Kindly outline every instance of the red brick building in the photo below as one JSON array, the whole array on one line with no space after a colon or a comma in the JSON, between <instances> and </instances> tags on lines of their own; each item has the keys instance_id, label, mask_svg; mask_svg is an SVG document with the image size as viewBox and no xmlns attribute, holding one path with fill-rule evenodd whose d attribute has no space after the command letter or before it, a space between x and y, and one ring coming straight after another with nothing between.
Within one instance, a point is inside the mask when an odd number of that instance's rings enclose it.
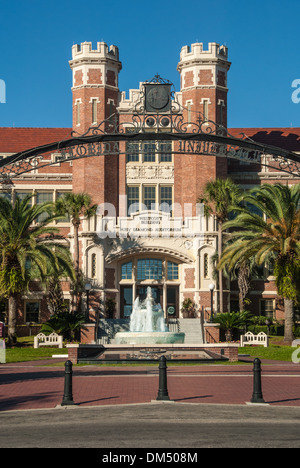
<instances>
[{"instance_id":1,"label":"red brick building","mask_svg":"<svg viewBox=\"0 0 300 468\"><path fill-rule=\"evenodd\" d=\"M211 301L209 286L214 281L211 259L217 248L217 232L215 219L205 217L196 202L208 180L229 176L245 188L267 183L281 182L292 184L299 180L291 173L280 171L276 161L271 164L272 156L267 154L256 164L220 157L204 153L200 154L179 150L179 141L145 139L132 142L130 152L125 141L119 141L119 151L105 151L99 156L63 161L55 151L46 157L54 164L43 167L37 166L13 179L12 198L29 192L34 194L34 203L55 200L65 192L88 192L99 206L97 216L89 220L83 220L80 233L81 266L87 282L92 284L91 311L98 306L100 297L103 301L109 298L115 302L115 318L129 318L135 297L144 295L147 286L151 285L156 300L161 303L166 315L181 317L181 306L184 299L191 298L199 314L203 307L210 313ZM124 133L130 133L139 108L141 116L146 90L143 83L136 89L129 90L128 96L119 90L118 77L122 67L117 46L108 47L104 42L99 42L95 51L89 41L72 47L71 69L73 76L73 128L0 128L0 154L2 158L33 147L69 138L73 130L77 136L98 128L101 122L117 119ZM201 116L203 128L209 129L211 122L227 128L227 74L230 68L227 48L211 42L206 51L200 42L182 48L177 69L180 74L181 89L172 93L168 109L177 120L182 119L186 133L193 130L193 123ZM249 296L252 310L258 314L282 318L282 304L278 297L270 268L265 264L260 278L253 279ZM243 133L253 141L280 147L295 152L300 152L300 128L239 128L228 130L228 134L239 138ZM46 300L43 291L33 291L20 302L18 324L44 321L47 316ZM225 310L237 310L238 291L235 285L226 284L224 295ZM168 106L166 93L154 95L149 87L148 99L157 115ZM73 249L73 233L68 222L57 224ZM159 132L171 132L175 129L165 120L165 129L161 128ZM214 310L218 309L218 287L214 291ZM70 298L68 284L64 285L66 299ZM144 133L151 130L149 120ZM168 82L156 80L161 84Z\"/></svg>"}]
</instances>

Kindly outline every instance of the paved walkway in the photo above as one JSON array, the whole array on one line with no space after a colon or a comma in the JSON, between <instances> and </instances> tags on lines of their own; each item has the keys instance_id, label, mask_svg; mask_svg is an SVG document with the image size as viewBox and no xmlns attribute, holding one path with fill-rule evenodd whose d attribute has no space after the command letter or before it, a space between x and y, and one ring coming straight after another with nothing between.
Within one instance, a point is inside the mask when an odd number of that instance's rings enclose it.
<instances>
[{"instance_id":1,"label":"paved walkway","mask_svg":"<svg viewBox=\"0 0 300 468\"><path fill-rule=\"evenodd\" d=\"M75 403L80 406L90 406L147 403L157 399L158 387L158 366L132 366L108 367L91 365L83 367L73 367L73 398ZM253 389L253 364L233 365L213 365L173 366L168 366L167 373L167 384L170 400L183 403L245 404L251 400ZM61 404L64 391L64 379L65 371L64 367L48 367L49 361L25 362L27 363L0 364L0 411L32 409L53 408ZM264 399L269 405L284 406L300 406L300 364L262 361L262 390ZM60 361L54 358L50 363Z\"/></svg>"}]
</instances>

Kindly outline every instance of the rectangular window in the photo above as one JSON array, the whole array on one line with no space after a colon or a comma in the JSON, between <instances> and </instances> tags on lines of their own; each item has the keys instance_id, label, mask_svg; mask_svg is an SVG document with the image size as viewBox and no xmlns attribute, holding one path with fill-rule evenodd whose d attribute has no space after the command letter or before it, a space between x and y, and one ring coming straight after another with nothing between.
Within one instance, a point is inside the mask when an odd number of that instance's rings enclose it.
<instances>
[{"instance_id":1,"label":"rectangular window","mask_svg":"<svg viewBox=\"0 0 300 468\"><path fill-rule=\"evenodd\" d=\"M39 205L48 202L53 202L53 192L37 192L36 195L36 204ZM41 214L36 221L38 222L42 222L47 217L47 213L43 213L45 214Z\"/></svg>"},{"instance_id":2,"label":"rectangular window","mask_svg":"<svg viewBox=\"0 0 300 468\"><path fill-rule=\"evenodd\" d=\"M144 186L143 203L146 207L147 210L155 210L156 208L156 187L154 186Z\"/></svg>"},{"instance_id":3,"label":"rectangular window","mask_svg":"<svg viewBox=\"0 0 300 468\"><path fill-rule=\"evenodd\" d=\"M146 142L143 144L144 162L155 162L156 158L155 152L156 146L154 142Z\"/></svg>"},{"instance_id":4,"label":"rectangular window","mask_svg":"<svg viewBox=\"0 0 300 468\"><path fill-rule=\"evenodd\" d=\"M269 318L273 318L274 312L274 300L272 299L262 299L260 302L260 313L261 315Z\"/></svg>"},{"instance_id":5,"label":"rectangular window","mask_svg":"<svg viewBox=\"0 0 300 468\"><path fill-rule=\"evenodd\" d=\"M127 162L139 162L139 143L133 142L127 142L126 144L126 148Z\"/></svg>"},{"instance_id":6,"label":"rectangular window","mask_svg":"<svg viewBox=\"0 0 300 468\"><path fill-rule=\"evenodd\" d=\"M162 279L162 260L158 259L142 259L137 261L137 279L141 281L142 280L153 279L158 280Z\"/></svg>"},{"instance_id":7,"label":"rectangular window","mask_svg":"<svg viewBox=\"0 0 300 468\"><path fill-rule=\"evenodd\" d=\"M274 259L271 259L267 264L268 275L273 276L274 274Z\"/></svg>"},{"instance_id":8,"label":"rectangular window","mask_svg":"<svg viewBox=\"0 0 300 468\"><path fill-rule=\"evenodd\" d=\"M76 125L80 125L80 103L78 100L76 103Z\"/></svg>"},{"instance_id":9,"label":"rectangular window","mask_svg":"<svg viewBox=\"0 0 300 468\"><path fill-rule=\"evenodd\" d=\"M135 212L139 211L139 187L137 186L127 186L127 207L128 215L129 215Z\"/></svg>"},{"instance_id":10,"label":"rectangular window","mask_svg":"<svg viewBox=\"0 0 300 468\"><path fill-rule=\"evenodd\" d=\"M168 280L178 280L178 264L168 261L167 266L167 276Z\"/></svg>"},{"instance_id":11,"label":"rectangular window","mask_svg":"<svg viewBox=\"0 0 300 468\"><path fill-rule=\"evenodd\" d=\"M121 289L121 316L124 318L129 318L132 312L132 287L124 287L122 288ZM123 312L122 314L122 310L123 308Z\"/></svg>"},{"instance_id":12,"label":"rectangular window","mask_svg":"<svg viewBox=\"0 0 300 468\"><path fill-rule=\"evenodd\" d=\"M97 99L92 99L92 122L95 123L97 122Z\"/></svg>"},{"instance_id":13,"label":"rectangular window","mask_svg":"<svg viewBox=\"0 0 300 468\"><path fill-rule=\"evenodd\" d=\"M38 323L39 321L39 317L40 305L39 301L27 301L25 305L25 322L33 322Z\"/></svg>"},{"instance_id":14,"label":"rectangular window","mask_svg":"<svg viewBox=\"0 0 300 468\"><path fill-rule=\"evenodd\" d=\"M11 193L9 192L0 192L0 196L4 198L8 198L6 199L11 200L12 196L11 198Z\"/></svg>"},{"instance_id":15,"label":"rectangular window","mask_svg":"<svg viewBox=\"0 0 300 468\"><path fill-rule=\"evenodd\" d=\"M172 191L173 193L172 186L160 186L160 210L171 214L172 216L172 210L173 198Z\"/></svg>"},{"instance_id":16,"label":"rectangular window","mask_svg":"<svg viewBox=\"0 0 300 468\"><path fill-rule=\"evenodd\" d=\"M122 264L121 269L121 279L132 279L132 262L128 262L124 264Z\"/></svg>"},{"instance_id":17,"label":"rectangular window","mask_svg":"<svg viewBox=\"0 0 300 468\"><path fill-rule=\"evenodd\" d=\"M208 100L204 100L203 103L203 118L204 122L208 121Z\"/></svg>"},{"instance_id":18,"label":"rectangular window","mask_svg":"<svg viewBox=\"0 0 300 468\"><path fill-rule=\"evenodd\" d=\"M53 202L53 192L37 192L36 195L36 204L42 204L46 202Z\"/></svg>"},{"instance_id":19,"label":"rectangular window","mask_svg":"<svg viewBox=\"0 0 300 468\"><path fill-rule=\"evenodd\" d=\"M192 106L191 102L187 102L187 108L188 114L187 112L188 119L188 123L190 124L192 119L191 116L191 104Z\"/></svg>"},{"instance_id":20,"label":"rectangular window","mask_svg":"<svg viewBox=\"0 0 300 468\"><path fill-rule=\"evenodd\" d=\"M160 157L160 161L163 162L172 162L172 144L169 142L163 142L159 144Z\"/></svg>"},{"instance_id":21,"label":"rectangular window","mask_svg":"<svg viewBox=\"0 0 300 468\"><path fill-rule=\"evenodd\" d=\"M15 191L15 195L16 199L17 197L21 200L23 200L29 195L31 195L31 192Z\"/></svg>"},{"instance_id":22,"label":"rectangular window","mask_svg":"<svg viewBox=\"0 0 300 468\"><path fill-rule=\"evenodd\" d=\"M109 121L111 121L112 122L114 118L114 104L113 100L109 100Z\"/></svg>"}]
</instances>

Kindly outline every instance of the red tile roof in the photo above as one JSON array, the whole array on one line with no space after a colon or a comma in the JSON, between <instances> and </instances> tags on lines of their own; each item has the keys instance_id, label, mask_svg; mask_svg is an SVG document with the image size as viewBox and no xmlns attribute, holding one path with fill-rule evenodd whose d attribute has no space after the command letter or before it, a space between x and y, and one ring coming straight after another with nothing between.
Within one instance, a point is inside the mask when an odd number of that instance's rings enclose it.
<instances>
[{"instance_id":1,"label":"red tile roof","mask_svg":"<svg viewBox=\"0 0 300 468\"><path fill-rule=\"evenodd\" d=\"M28 149L69 138L72 130L71 128L30 128L0 127L0 153L16 153Z\"/></svg>"},{"instance_id":2,"label":"red tile roof","mask_svg":"<svg viewBox=\"0 0 300 468\"><path fill-rule=\"evenodd\" d=\"M232 129L228 129L228 132L233 136L238 138L242 138L242 133L259 143L263 143L281 148L292 151L300 151L300 128L234 128Z\"/></svg>"}]
</instances>

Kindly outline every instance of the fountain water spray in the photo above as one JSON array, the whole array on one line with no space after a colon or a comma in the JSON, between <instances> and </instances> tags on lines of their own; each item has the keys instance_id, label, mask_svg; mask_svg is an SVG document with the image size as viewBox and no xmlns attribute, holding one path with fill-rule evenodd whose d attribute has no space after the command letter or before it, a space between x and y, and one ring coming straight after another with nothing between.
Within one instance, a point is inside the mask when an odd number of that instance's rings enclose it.
<instances>
[{"instance_id":1,"label":"fountain water spray","mask_svg":"<svg viewBox=\"0 0 300 468\"><path fill-rule=\"evenodd\" d=\"M169 331L165 323L164 314L163 310L160 305L155 303L152 293L151 287L148 287L146 299L142 302L138 296L134 303L133 310L130 319L130 330L127 332L120 332L115 335L114 342L117 344L161 344L184 343L185 333L174 333Z\"/></svg>"},{"instance_id":2,"label":"fountain water spray","mask_svg":"<svg viewBox=\"0 0 300 468\"><path fill-rule=\"evenodd\" d=\"M134 303L133 310L130 319L130 332L168 332L168 328L165 324L163 309L162 309L160 304L155 304L152 294L151 287L147 287L147 295L145 300L141 302L138 296Z\"/></svg>"}]
</instances>

